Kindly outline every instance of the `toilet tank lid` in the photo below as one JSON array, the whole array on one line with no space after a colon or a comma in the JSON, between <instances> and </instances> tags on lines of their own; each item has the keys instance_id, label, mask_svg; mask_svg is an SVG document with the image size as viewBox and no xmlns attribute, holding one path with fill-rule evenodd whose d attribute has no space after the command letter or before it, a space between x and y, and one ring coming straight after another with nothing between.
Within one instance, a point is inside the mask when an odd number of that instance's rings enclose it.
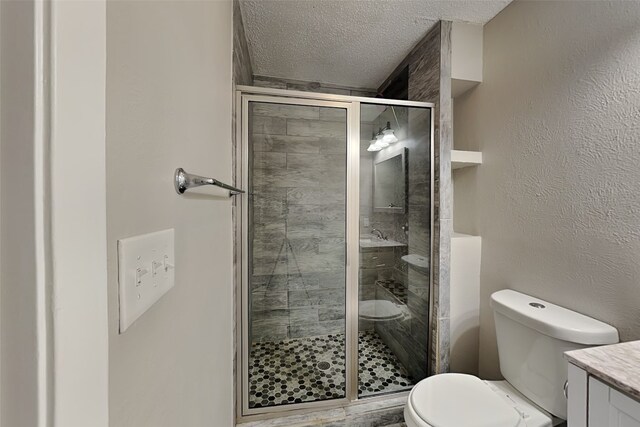
<instances>
[{"instance_id":1,"label":"toilet tank lid","mask_svg":"<svg viewBox=\"0 0 640 427\"><path fill-rule=\"evenodd\" d=\"M493 310L523 325L533 329L545 335L564 341L586 345L600 345L617 343L619 339L617 330L612 326L600 321L573 311L516 291L507 289L496 292L491 295L491 306Z\"/></svg>"}]
</instances>

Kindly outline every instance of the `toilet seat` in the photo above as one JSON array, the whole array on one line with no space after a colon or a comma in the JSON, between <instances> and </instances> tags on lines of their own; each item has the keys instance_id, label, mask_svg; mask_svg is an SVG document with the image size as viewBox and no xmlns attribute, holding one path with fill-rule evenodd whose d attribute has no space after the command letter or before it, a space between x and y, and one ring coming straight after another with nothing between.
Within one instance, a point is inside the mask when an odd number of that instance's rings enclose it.
<instances>
[{"instance_id":1,"label":"toilet seat","mask_svg":"<svg viewBox=\"0 0 640 427\"><path fill-rule=\"evenodd\" d=\"M484 382L476 377L464 374L440 374L428 378L419 382L410 393L405 416L407 425L418 427L517 427L522 425L523 420L520 413L512 406L507 403Z\"/></svg>"},{"instance_id":2,"label":"toilet seat","mask_svg":"<svg viewBox=\"0 0 640 427\"><path fill-rule=\"evenodd\" d=\"M364 300L359 302L359 316L361 320L378 321L383 321L394 320L402 317L405 313L402 308L390 301L386 300Z\"/></svg>"}]
</instances>

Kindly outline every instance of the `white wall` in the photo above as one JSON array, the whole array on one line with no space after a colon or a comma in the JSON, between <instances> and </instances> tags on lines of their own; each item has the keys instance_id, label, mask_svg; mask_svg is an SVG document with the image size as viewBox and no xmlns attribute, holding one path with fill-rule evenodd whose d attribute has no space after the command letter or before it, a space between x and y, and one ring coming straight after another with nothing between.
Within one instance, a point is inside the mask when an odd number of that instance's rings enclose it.
<instances>
[{"instance_id":1,"label":"white wall","mask_svg":"<svg viewBox=\"0 0 640 427\"><path fill-rule=\"evenodd\" d=\"M463 196L456 187L456 199L471 199L465 209L456 208L456 231L478 232L482 237L481 309L480 363L482 376L495 377L499 375L492 314L487 301L491 293L502 288L512 288L553 302L610 323L618 328L623 340L640 339L640 146L640 2L539 2L515 1L484 27L484 82L454 103L456 147L478 148L483 151L483 165L476 169L474 181L458 187L469 192Z\"/></svg>"},{"instance_id":2,"label":"white wall","mask_svg":"<svg viewBox=\"0 0 640 427\"><path fill-rule=\"evenodd\" d=\"M103 1L79 2L25 0L1 3L1 110L0 136L2 197L1 234L2 270L1 274L2 352L0 399L2 426L107 426L107 356L105 179L104 162L105 11Z\"/></svg>"},{"instance_id":3,"label":"white wall","mask_svg":"<svg viewBox=\"0 0 640 427\"><path fill-rule=\"evenodd\" d=\"M223 181L231 181L232 29L232 5L230 1L173 2L110 1L107 5L107 184L110 363L110 425L120 427L231 426L233 422L232 320L232 207L226 191L204 191L215 196L192 194L177 196L172 180L174 169L180 166L191 172L214 177ZM176 285L122 335L118 335L117 239L166 228L175 228Z\"/></svg>"},{"instance_id":4,"label":"white wall","mask_svg":"<svg viewBox=\"0 0 640 427\"><path fill-rule=\"evenodd\" d=\"M478 236L471 236L457 233L453 233L451 241L450 294L450 371L458 373L478 374L479 322L479 306L481 255L482 238Z\"/></svg>"},{"instance_id":5,"label":"white wall","mask_svg":"<svg viewBox=\"0 0 640 427\"><path fill-rule=\"evenodd\" d=\"M459 22L453 22L451 32L451 74L453 79L457 79L478 82L482 81L482 60L483 26L480 24L474 24Z\"/></svg>"},{"instance_id":6,"label":"white wall","mask_svg":"<svg viewBox=\"0 0 640 427\"><path fill-rule=\"evenodd\" d=\"M53 317L53 394L50 398L54 404L53 417L55 427L106 427L108 423L108 356L105 171L105 134L106 6L103 0L86 1L54 1L50 3L51 63L45 65L50 71L51 128L50 133L50 174L45 165L44 176L50 177L52 278L53 282L50 311Z\"/></svg>"}]
</instances>

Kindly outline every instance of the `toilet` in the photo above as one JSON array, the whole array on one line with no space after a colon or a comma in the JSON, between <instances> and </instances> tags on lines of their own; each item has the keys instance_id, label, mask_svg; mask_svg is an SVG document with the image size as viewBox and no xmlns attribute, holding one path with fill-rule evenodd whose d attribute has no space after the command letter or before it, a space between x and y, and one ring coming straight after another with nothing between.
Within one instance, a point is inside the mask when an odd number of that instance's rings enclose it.
<instances>
[{"instance_id":1,"label":"toilet","mask_svg":"<svg viewBox=\"0 0 640 427\"><path fill-rule=\"evenodd\" d=\"M405 305L399 304L386 300L364 300L359 302L359 317L361 320L377 322L395 320L401 319L410 315Z\"/></svg>"},{"instance_id":2,"label":"toilet","mask_svg":"<svg viewBox=\"0 0 640 427\"><path fill-rule=\"evenodd\" d=\"M426 378L413 387L404 410L405 421L408 427L552 427L565 421L567 410L567 363L563 357L563 352L593 346L618 343L618 331L612 326L564 308L512 290L503 290L492 294L490 302L494 315L501 373L505 379L501 381L484 381L472 375L460 374L439 374Z\"/></svg>"}]
</instances>

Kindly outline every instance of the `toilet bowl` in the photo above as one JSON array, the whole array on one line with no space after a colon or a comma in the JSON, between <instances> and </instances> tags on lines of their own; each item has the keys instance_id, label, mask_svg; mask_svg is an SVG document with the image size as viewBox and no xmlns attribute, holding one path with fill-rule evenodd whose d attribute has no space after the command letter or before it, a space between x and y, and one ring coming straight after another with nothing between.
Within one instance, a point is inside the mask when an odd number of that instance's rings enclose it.
<instances>
[{"instance_id":1,"label":"toilet bowl","mask_svg":"<svg viewBox=\"0 0 640 427\"><path fill-rule=\"evenodd\" d=\"M512 290L502 290L491 295L491 306L494 312L500 369L505 381L484 381L472 375L460 374L437 374L421 381L411 390L404 412L407 427L551 427L562 423L566 417L567 407L567 365L563 357L564 352L586 347L618 343L618 332L612 326L564 308Z\"/></svg>"}]
</instances>

